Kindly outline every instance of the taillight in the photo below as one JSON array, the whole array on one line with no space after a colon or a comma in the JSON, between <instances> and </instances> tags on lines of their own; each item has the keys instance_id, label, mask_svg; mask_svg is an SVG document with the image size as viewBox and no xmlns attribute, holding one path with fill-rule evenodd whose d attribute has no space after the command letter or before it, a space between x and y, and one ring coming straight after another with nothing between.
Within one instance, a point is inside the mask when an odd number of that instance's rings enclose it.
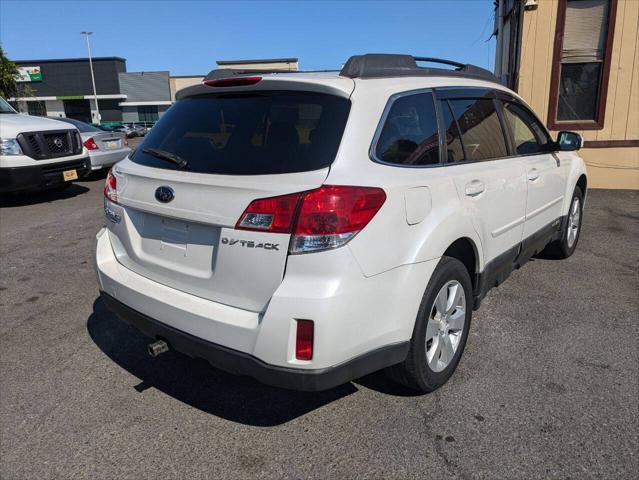
<instances>
[{"instance_id":1,"label":"taillight","mask_svg":"<svg viewBox=\"0 0 639 480\"><path fill-rule=\"evenodd\" d=\"M117 194L117 180L110 169L106 178L104 190L104 197L112 202L117 203L118 199Z\"/></svg>"},{"instance_id":2,"label":"taillight","mask_svg":"<svg viewBox=\"0 0 639 480\"><path fill-rule=\"evenodd\" d=\"M253 85L262 80L262 76L248 76L246 77L233 77L217 79L205 80L202 83L208 86L215 87L224 87L247 86Z\"/></svg>"},{"instance_id":3,"label":"taillight","mask_svg":"<svg viewBox=\"0 0 639 480\"><path fill-rule=\"evenodd\" d=\"M89 150L96 150L99 148L95 142L93 138L88 138L88 139L84 141L83 145Z\"/></svg>"},{"instance_id":4,"label":"taillight","mask_svg":"<svg viewBox=\"0 0 639 480\"><path fill-rule=\"evenodd\" d=\"M127 146L127 148L129 144L128 139L126 136L123 136L123 140L124 146Z\"/></svg>"},{"instance_id":5,"label":"taillight","mask_svg":"<svg viewBox=\"0 0 639 480\"><path fill-rule=\"evenodd\" d=\"M303 193L296 193L288 195L254 200L247 208L237 223L236 228L245 230L266 231L273 233L291 233L294 219L299 202L302 197Z\"/></svg>"},{"instance_id":6,"label":"taillight","mask_svg":"<svg viewBox=\"0 0 639 480\"><path fill-rule=\"evenodd\" d=\"M310 320L296 320L297 325L296 336L296 343L295 347L296 351L296 359L301 360L312 360L313 354L314 328L314 322Z\"/></svg>"},{"instance_id":7,"label":"taillight","mask_svg":"<svg viewBox=\"0 0 639 480\"><path fill-rule=\"evenodd\" d=\"M386 198L385 192L381 188L368 187L324 185L316 190L256 200L249 205L236 225L237 229L293 234L288 252L295 254L335 248L345 244L367 225L383 204Z\"/></svg>"}]
</instances>

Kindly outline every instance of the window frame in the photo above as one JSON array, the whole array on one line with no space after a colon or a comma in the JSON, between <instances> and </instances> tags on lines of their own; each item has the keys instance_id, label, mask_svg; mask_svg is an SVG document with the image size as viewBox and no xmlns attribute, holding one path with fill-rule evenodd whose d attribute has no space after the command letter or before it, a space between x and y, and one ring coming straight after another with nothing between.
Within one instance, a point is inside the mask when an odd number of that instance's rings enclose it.
<instances>
[{"instance_id":1,"label":"window frame","mask_svg":"<svg viewBox=\"0 0 639 480\"><path fill-rule=\"evenodd\" d=\"M438 102L459 99L492 99L499 121L506 147L507 155L503 157L497 157L489 159L477 160L468 160L452 162L448 162L445 155L445 148L440 148L440 159L442 159L444 166L489 162L499 160L508 159L521 156L516 154L509 130L506 125L500 99L502 98L516 100L514 96L510 95L506 92L496 89L488 87L441 87L434 89ZM440 138L443 144L443 119L440 117ZM465 158L466 156L466 148L462 136L461 141ZM437 108L437 112L441 116L441 109Z\"/></svg>"},{"instance_id":2,"label":"window frame","mask_svg":"<svg viewBox=\"0 0 639 480\"><path fill-rule=\"evenodd\" d=\"M568 0L559 0L557 14L551 71L551 77L547 124L551 130L602 130L604 126L608 88L611 67L612 51L617 9L617 0L609 0L607 32L600 82L597 101L597 111L595 120L580 120L558 121L557 115L561 74L561 57L565 28L566 12Z\"/></svg>"},{"instance_id":3,"label":"window frame","mask_svg":"<svg viewBox=\"0 0 639 480\"><path fill-rule=\"evenodd\" d=\"M412 169L429 168L434 168L442 166L442 157L441 118L438 101L433 88L423 88L419 89L411 90L396 93L390 96L385 106L375 131L369 150L369 157L373 162L384 165L399 168L408 168ZM439 139L439 159L438 163L427 165L410 165L393 163L385 161L377 157L376 151L378 142L391 110L395 102L401 98L416 95L427 94L431 94L434 106L437 128Z\"/></svg>"}]
</instances>

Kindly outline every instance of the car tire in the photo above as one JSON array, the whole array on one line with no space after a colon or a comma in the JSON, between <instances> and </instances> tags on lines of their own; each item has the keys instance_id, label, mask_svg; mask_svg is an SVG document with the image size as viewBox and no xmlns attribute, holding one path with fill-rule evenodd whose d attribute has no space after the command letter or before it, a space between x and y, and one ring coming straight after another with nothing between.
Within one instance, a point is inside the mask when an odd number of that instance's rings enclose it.
<instances>
[{"instance_id":1,"label":"car tire","mask_svg":"<svg viewBox=\"0 0 639 480\"><path fill-rule=\"evenodd\" d=\"M436 268L427 286L420 305L408 354L404 362L387 369L387 374L394 380L409 388L425 393L432 392L447 382L454 372L464 350L471 322L473 302L471 277L464 264L454 258L444 256Z\"/></svg>"},{"instance_id":2,"label":"car tire","mask_svg":"<svg viewBox=\"0 0 639 480\"><path fill-rule=\"evenodd\" d=\"M572 197L568 213L564 220L560 239L551 243L543 250L542 254L548 257L556 259L565 259L571 256L576 249L580 235L583 217L583 193L579 187L576 187Z\"/></svg>"}]
</instances>

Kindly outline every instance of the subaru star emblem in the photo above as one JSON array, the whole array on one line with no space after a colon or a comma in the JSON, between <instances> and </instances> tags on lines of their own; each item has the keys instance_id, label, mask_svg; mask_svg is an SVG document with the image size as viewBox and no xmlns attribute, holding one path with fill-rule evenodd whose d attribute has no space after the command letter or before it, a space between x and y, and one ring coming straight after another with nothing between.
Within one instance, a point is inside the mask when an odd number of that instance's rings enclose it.
<instances>
[{"instance_id":1,"label":"subaru star emblem","mask_svg":"<svg viewBox=\"0 0 639 480\"><path fill-rule=\"evenodd\" d=\"M63 146L63 142L61 138L57 137L56 137L53 142L56 147L61 148Z\"/></svg>"},{"instance_id":2,"label":"subaru star emblem","mask_svg":"<svg viewBox=\"0 0 639 480\"><path fill-rule=\"evenodd\" d=\"M155 193L155 197L158 201L163 203L167 203L173 200L175 195L173 189L167 186L161 186L156 189Z\"/></svg>"}]
</instances>

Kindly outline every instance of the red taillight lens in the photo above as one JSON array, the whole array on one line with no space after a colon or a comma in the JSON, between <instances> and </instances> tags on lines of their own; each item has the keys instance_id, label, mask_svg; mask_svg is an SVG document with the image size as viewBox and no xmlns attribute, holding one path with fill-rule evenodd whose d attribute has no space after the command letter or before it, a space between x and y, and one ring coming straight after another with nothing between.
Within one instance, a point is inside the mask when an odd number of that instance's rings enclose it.
<instances>
[{"instance_id":1,"label":"red taillight lens","mask_svg":"<svg viewBox=\"0 0 639 480\"><path fill-rule=\"evenodd\" d=\"M296 320L297 324L296 341L296 359L301 360L312 360L313 354L314 326L314 322L310 320Z\"/></svg>"},{"instance_id":2,"label":"red taillight lens","mask_svg":"<svg viewBox=\"0 0 639 480\"><path fill-rule=\"evenodd\" d=\"M118 201L117 194L117 181L116 177L112 173L110 170L107 176L105 183L104 194L105 198L115 203Z\"/></svg>"},{"instance_id":3,"label":"red taillight lens","mask_svg":"<svg viewBox=\"0 0 639 480\"><path fill-rule=\"evenodd\" d=\"M262 76L250 76L248 77L234 77L208 80L204 80L202 83L208 86L215 87L224 87L247 86L253 85L262 80Z\"/></svg>"},{"instance_id":4,"label":"red taillight lens","mask_svg":"<svg viewBox=\"0 0 639 480\"><path fill-rule=\"evenodd\" d=\"M89 150L96 150L99 148L95 142L93 138L89 138L82 144Z\"/></svg>"},{"instance_id":5,"label":"red taillight lens","mask_svg":"<svg viewBox=\"0 0 639 480\"><path fill-rule=\"evenodd\" d=\"M293 233L297 235L328 235L349 233L361 230L373 217L384 202L386 197L385 192L378 188L343 186L333 186L325 185L316 190L311 191L306 194L298 216L295 229Z\"/></svg>"},{"instance_id":6,"label":"red taillight lens","mask_svg":"<svg viewBox=\"0 0 639 480\"><path fill-rule=\"evenodd\" d=\"M289 195L260 199L253 201L247 208L236 225L237 229L264 231L275 233L290 233L298 204L303 194L301 192Z\"/></svg>"},{"instance_id":7,"label":"red taillight lens","mask_svg":"<svg viewBox=\"0 0 639 480\"><path fill-rule=\"evenodd\" d=\"M385 192L381 188L348 186L334 186L326 185L314 190L276 197L255 200L247 208L236 225L238 229L294 234L290 248L290 253L301 253L339 247L347 242L358 232L364 228L382 206L386 198Z\"/></svg>"}]
</instances>

